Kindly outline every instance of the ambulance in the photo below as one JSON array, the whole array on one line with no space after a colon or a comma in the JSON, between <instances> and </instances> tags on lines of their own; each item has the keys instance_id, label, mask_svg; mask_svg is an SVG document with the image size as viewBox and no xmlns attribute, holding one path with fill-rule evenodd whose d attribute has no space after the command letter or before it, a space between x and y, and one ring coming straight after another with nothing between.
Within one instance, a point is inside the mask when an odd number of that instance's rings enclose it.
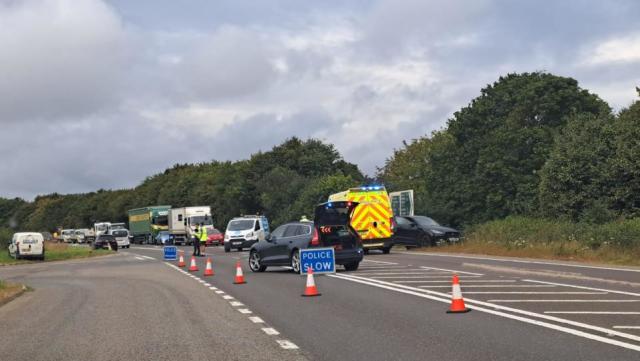
<instances>
[{"instance_id":1,"label":"ambulance","mask_svg":"<svg viewBox=\"0 0 640 361\"><path fill-rule=\"evenodd\" d=\"M375 186L364 186L355 188L351 188L345 191L330 195L328 201L333 202L345 201L350 202L357 202L358 204L352 215L350 223L353 229L357 231L362 241L365 253L372 249L381 249L383 253L388 254L393 246L392 237L394 232L395 224L388 194L384 186L377 185Z\"/></svg>"}]
</instances>

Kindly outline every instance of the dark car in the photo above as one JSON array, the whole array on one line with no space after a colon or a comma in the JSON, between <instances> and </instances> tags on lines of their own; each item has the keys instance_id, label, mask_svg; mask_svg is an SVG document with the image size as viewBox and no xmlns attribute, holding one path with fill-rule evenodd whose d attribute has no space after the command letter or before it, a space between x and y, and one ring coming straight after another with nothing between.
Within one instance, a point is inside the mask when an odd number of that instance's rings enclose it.
<instances>
[{"instance_id":1,"label":"dark car","mask_svg":"<svg viewBox=\"0 0 640 361\"><path fill-rule=\"evenodd\" d=\"M102 234L102 235L97 236L96 239L93 244L93 248L96 249L110 249L116 251L117 251L118 247L118 245L116 239L113 235Z\"/></svg>"},{"instance_id":2,"label":"dark car","mask_svg":"<svg viewBox=\"0 0 640 361\"><path fill-rule=\"evenodd\" d=\"M335 258L336 264L344 266L346 270L351 271L356 270L363 258L363 253L362 243L357 233L350 225L351 215L358 203L352 202L333 202L319 205L316 209L314 221L293 222L282 225L274 230L265 241L260 241L251 246L249 260L249 267L254 272L263 272L269 266L290 266L295 273L300 273L300 261L299 250L308 248L321 247L333 247L335 251Z\"/></svg>"},{"instance_id":3,"label":"dark car","mask_svg":"<svg viewBox=\"0 0 640 361\"><path fill-rule=\"evenodd\" d=\"M460 231L452 228L442 226L432 219L425 216L396 216L396 227L394 237L394 244L400 244L413 247L435 246L446 243L454 243L459 241L461 237Z\"/></svg>"}]
</instances>

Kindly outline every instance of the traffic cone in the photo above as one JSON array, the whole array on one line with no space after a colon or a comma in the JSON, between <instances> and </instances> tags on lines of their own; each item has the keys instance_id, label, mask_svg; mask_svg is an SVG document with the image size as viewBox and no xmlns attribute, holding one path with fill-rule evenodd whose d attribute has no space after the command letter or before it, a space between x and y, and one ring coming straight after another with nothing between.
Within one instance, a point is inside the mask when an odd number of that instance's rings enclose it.
<instances>
[{"instance_id":1,"label":"traffic cone","mask_svg":"<svg viewBox=\"0 0 640 361\"><path fill-rule=\"evenodd\" d=\"M312 268L308 268L307 278L306 283L306 287L304 292L303 297L309 297L320 296L321 294L319 293L315 284L313 273L313 269Z\"/></svg>"},{"instance_id":2,"label":"traffic cone","mask_svg":"<svg viewBox=\"0 0 640 361\"><path fill-rule=\"evenodd\" d=\"M213 276L214 274L212 267L212 264L211 259L209 256L207 259L205 271L204 272L204 276Z\"/></svg>"},{"instance_id":3,"label":"traffic cone","mask_svg":"<svg viewBox=\"0 0 640 361\"><path fill-rule=\"evenodd\" d=\"M245 284L246 282L244 278L240 262L240 260L238 260L236 264L236 275L233 283L236 284Z\"/></svg>"},{"instance_id":4,"label":"traffic cone","mask_svg":"<svg viewBox=\"0 0 640 361\"><path fill-rule=\"evenodd\" d=\"M187 270L190 272L197 272L199 270L197 266L195 256L192 256L189 269Z\"/></svg>"},{"instance_id":5,"label":"traffic cone","mask_svg":"<svg viewBox=\"0 0 640 361\"><path fill-rule=\"evenodd\" d=\"M178 265L178 267L185 267L186 265L185 261L183 256L184 252L180 252L179 260Z\"/></svg>"},{"instance_id":6,"label":"traffic cone","mask_svg":"<svg viewBox=\"0 0 640 361\"><path fill-rule=\"evenodd\" d=\"M461 288L459 282L458 276L454 274L452 282L452 299L451 306L447 313L465 313L470 311L470 309L466 308L464 302L462 295Z\"/></svg>"}]
</instances>

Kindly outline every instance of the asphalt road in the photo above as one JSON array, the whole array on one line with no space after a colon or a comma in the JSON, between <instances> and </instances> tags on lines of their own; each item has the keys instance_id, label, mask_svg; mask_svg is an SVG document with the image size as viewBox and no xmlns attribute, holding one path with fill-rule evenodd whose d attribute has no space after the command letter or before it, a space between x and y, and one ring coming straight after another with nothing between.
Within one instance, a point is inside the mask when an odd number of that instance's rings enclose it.
<instances>
[{"instance_id":1,"label":"asphalt road","mask_svg":"<svg viewBox=\"0 0 640 361\"><path fill-rule=\"evenodd\" d=\"M602 268L559 263L448 255L425 255L412 253L370 254L357 272L339 272L335 275L315 277L322 296L314 298L299 297L304 288L305 279L278 266L259 274L250 273L246 264L247 253L225 253L219 248L210 248L206 251L212 256L215 275L205 279L244 304L298 346L314 360L387 360L392 359L415 360L638 360L640 356L640 330L634 327L640 326L640 270L611 267ZM466 314L446 315L450 300L450 279L454 272L460 275L465 302L473 311ZM247 285L232 285L236 259L242 259ZM136 253L156 258L161 258L160 248L147 247L130 250ZM206 258L197 258L201 277Z\"/></svg>"},{"instance_id":2,"label":"asphalt road","mask_svg":"<svg viewBox=\"0 0 640 361\"><path fill-rule=\"evenodd\" d=\"M22 266L0 267L0 278L29 285L35 289L0 308L0 360L208 360L305 360L300 349L284 349L277 343L282 337L268 335L252 322L203 284L181 274L165 264L149 257L137 256L121 252L115 256L68 262L56 262Z\"/></svg>"}]
</instances>

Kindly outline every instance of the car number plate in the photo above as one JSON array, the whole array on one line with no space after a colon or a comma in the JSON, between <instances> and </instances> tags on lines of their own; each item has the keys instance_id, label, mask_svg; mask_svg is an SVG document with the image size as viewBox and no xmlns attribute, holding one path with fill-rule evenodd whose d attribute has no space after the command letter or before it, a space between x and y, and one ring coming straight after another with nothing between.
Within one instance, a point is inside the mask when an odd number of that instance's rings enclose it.
<instances>
[{"instance_id":1,"label":"car number plate","mask_svg":"<svg viewBox=\"0 0 640 361\"><path fill-rule=\"evenodd\" d=\"M449 238L450 243L451 242L455 242L459 241L459 238L451 237L453 238Z\"/></svg>"},{"instance_id":2,"label":"car number plate","mask_svg":"<svg viewBox=\"0 0 640 361\"><path fill-rule=\"evenodd\" d=\"M243 242L234 242L231 244L235 245L239 245Z\"/></svg>"}]
</instances>

